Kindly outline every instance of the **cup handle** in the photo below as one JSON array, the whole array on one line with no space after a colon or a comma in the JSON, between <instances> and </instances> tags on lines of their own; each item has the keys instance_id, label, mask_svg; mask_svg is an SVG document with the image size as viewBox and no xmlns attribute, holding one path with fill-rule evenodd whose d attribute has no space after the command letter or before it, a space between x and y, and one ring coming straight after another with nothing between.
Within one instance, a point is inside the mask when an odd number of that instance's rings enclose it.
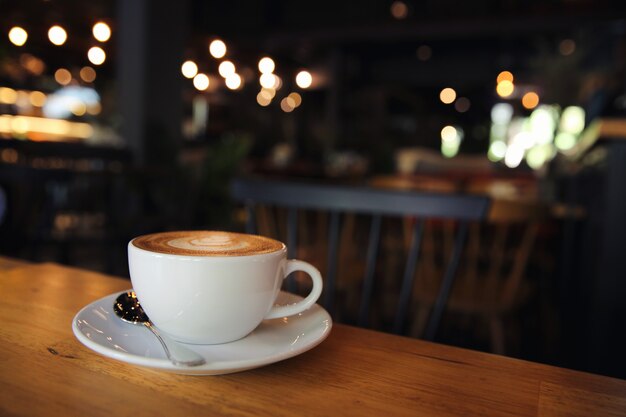
<instances>
[{"instance_id":1,"label":"cup handle","mask_svg":"<svg viewBox=\"0 0 626 417\"><path fill-rule=\"evenodd\" d=\"M318 269L312 265L306 262L298 260L287 260L286 262L284 279L291 273L297 271L302 271L308 274L312 280L313 284L312 290L307 297L300 301L293 304L278 306L274 306L265 317L265 319L271 319L291 316L299 313L309 308L317 301L321 294L323 286L323 283L321 275Z\"/></svg>"}]
</instances>

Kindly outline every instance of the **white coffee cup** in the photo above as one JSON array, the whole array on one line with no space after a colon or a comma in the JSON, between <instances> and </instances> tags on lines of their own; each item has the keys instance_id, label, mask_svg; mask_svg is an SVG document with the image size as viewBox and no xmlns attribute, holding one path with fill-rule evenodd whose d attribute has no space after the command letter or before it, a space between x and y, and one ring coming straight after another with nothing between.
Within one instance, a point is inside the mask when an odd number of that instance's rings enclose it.
<instances>
[{"instance_id":1,"label":"white coffee cup","mask_svg":"<svg viewBox=\"0 0 626 417\"><path fill-rule=\"evenodd\" d=\"M323 286L321 274L313 265L303 261L287 259L287 249L284 244L275 240L259 236L217 231L190 231L186 232L165 232L137 237L128 243L129 266L132 285L138 299L146 313L155 326L178 341L196 344L213 344L226 343L245 337L264 320L291 316L302 312L311 307L319 298ZM312 290L306 298L294 304L279 306L274 305L284 278L294 271L303 271L311 277L313 283ZM252 242L251 247L241 247L247 241ZM226 245L220 239L231 240ZM229 246L234 241L239 243Z\"/></svg>"}]
</instances>

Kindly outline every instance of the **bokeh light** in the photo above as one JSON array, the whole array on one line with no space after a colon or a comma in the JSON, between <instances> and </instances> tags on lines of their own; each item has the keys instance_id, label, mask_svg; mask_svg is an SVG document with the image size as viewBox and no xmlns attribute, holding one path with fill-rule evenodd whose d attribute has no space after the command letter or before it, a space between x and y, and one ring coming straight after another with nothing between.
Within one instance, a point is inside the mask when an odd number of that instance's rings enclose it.
<instances>
[{"instance_id":1,"label":"bokeh light","mask_svg":"<svg viewBox=\"0 0 626 417\"><path fill-rule=\"evenodd\" d=\"M574 53L576 49L576 44L574 40L570 39L563 39L559 44L559 50L560 54L564 56L568 56Z\"/></svg>"},{"instance_id":2,"label":"bokeh light","mask_svg":"<svg viewBox=\"0 0 626 417\"><path fill-rule=\"evenodd\" d=\"M491 120L493 124L500 125L505 125L510 122L513 115L514 110L512 106L508 103L497 103L492 107L491 114Z\"/></svg>"},{"instance_id":3,"label":"bokeh light","mask_svg":"<svg viewBox=\"0 0 626 417\"><path fill-rule=\"evenodd\" d=\"M407 4L403 1L397 0L392 3L390 8L390 12L393 17L399 20L405 19L408 15L408 8Z\"/></svg>"},{"instance_id":4,"label":"bokeh light","mask_svg":"<svg viewBox=\"0 0 626 417\"><path fill-rule=\"evenodd\" d=\"M420 61L427 61L431 58L432 54L432 50L430 46L426 45L422 45L418 47L417 52L417 56Z\"/></svg>"},{"instance_id":5,"label":"bokeh light","mask_svg":"<svg viewBox=\"0 0 626 417\"><path fill-rule=\"evenodd\" d=\"M527 92L522 98L522 104L524 108L528 109L532 109L536 107L539 103L539 97L537 93L533 92Z\"/></svg>"},{"instance_id":6,"label":"bokeh light","mask_svg":"<svg viewBox=\"0 0 626 417\"><path fill-rule=\"evenodd\" d=\"M443 89L442 89L439 96L440 100L445 104L450 104L454 102L456 98L456 92L453 88L447 87Z\"/></svg>"},{"instance_id":7,"label":"bokeh light","mask_svg":"<svg viewBox=\"0 0 626 417\"><path fill-rule=\"evenodd\" d=\"M103 49L99 47L95 46L91 48L90 48L88 52L88 58L91 63L95 65L100 65L104 63L106 59L106 55Z\"/></svg>"},{"instance_id":8,"label":"bokeh light","mask_svg":"<svg viewBox=\"0 0 626 417\"><path fill-rule=\"evenodd\" d=\"M577 135L583 131L585 124L585 111L581 107L575 106L569 106L564 109L561 117L559 129L564 132L570 133L576 135Z\"/></svg>"},{"instance_id":9,"label":"bokeh light","mask_svg":"<svg viewBox=\"0 0 626 417\"><path fill-rule=\"evenodd\" d=\"M15 104L17 101L17 91L11 88L5 87L0 87L0 103L9 104Z\"/></svg>"},{"instance_id":10,"label":"bokeh light","mask_svg":"<svg viewBox=\"0 0 626 417\"><path fill-rule=\"evenodd\" d=\"M469 99L465 97L461 97L456 100L454 104L455 108L459 113L463 113L467 112L470 108L471 107L471 103Z\"/></svg>"},{"instance_id":11,"label":"bokeh light","mask_svg":"<svg viewBox=\"0 0 626 417\"><path fill-rule=\"evenodd\" d=\"M312 84L313 79L311 74L308 71L304 70L298 73L296 77L296 83L300 88L304 89L309 88Z\"/></svg>"},{"instance_id":12,"label":"bokeh light","mask_svg":"<svg viewBox=\"0 0 626 417\"><path fill-rule=\"evenodd\" d=\"M493 162L499 161L503 159L506 153L507 147L506 142L497 140L491 143L488 152L488 159Z\"/></svg>"},{"instance_id":13,"label":"bokeh light","mask_svg":"<svg viewBox=\"0 0 626 417\"><path fill-rule=\"evenodd\" d=\"M101 42L105 42L109 40L111 36L111 30L110 28L106 23L102 22L98 22L93 26L92 31L93 35L95 39Z\"/></svg>"},{"instance_id":14,"label":"bokeh light","mask_svg":"<svg viewBox=\"0 0 626 417\"><path fill-rule=\"evenodd\" d=\"M215 58L219 59L225 56L227 49L226 45L222 40L218 39L216 39L211 42L209 46L209 51L211 55Z\"/></svg>"},{"instance_id":15,"label":"bokeh light","mask_svg":"<svg viewBox=\"0 0 626 417\"><path fill-rule=\"evenodd\" d=\"M257 94L257 103L262 106L265 107L269 105L271 103L272 97L270 97L268 93L264 89Z\"/></svg>"},{"instance_id":16,"label":"bokeh light","mask_svg":"<svg viewBox=\"0 0 626 417\"><path fill-rule=\"evenodd\" d=\"M301 105L302 102L302 98L300 94L296 92L293 92L288 95L289 96L287 97L294 101L293 102L294 108L296 108Z\"/></svg>"},{"instance_id":17,"label":"bokeh light","mask_svg":"<svg viewBox=\"0 0 626 417\"><path fill-rule=\"evenodd\" d=\"M274 88L276 82L275 78L277 77L274 74L270 73L265 73L260 76L259 81L261 86L268 89L273 88Z\"/></svg>"},{"instance_id":18,"label":"bokeh light","mask_svg":"<svg viewBox=\"0 0 626 417\"><path fill-rule=\"evenodd\" d=\"M204 91L208 89L210 83L207 75L202 73L198 73L193 79L193 84L196 89L200 91Z\"/></svg>"},{"instance_id":19,"label":"bokeh light","mask_svg":"<svg viewBox=\"0 0 626 417\"><path fill-rule=\"evenodd\" d=\"M496 91L499 96L505 98L511 96L513 93L515 88L513 83L511 81L507 80L503 80L497 84Z\"/></svg>"},{"instance_id":20,"label":"bokeh light","mask_svg":"<svg viewBox=\"0 0 626 417\"><path fill-rule=\"evenodd\" d=\"M525 151L524 147L520 144L512 143L507 149L505 155L504 161L506 166L510 168L515 168L519 166L524 157Z\"/></svg>"},{"instance_id":21,"label":"bokeh light","mask_svg":"<svg viewBox=\"0 0 626 417\"><path fill-rule=\"evenodd\" d=\"M576 145L576 138L573 134L566 132L561 132L556 135L555 140L555 145L559 150L564 151L569 150Z\"/></svg>"},{"instance_id":22,"label":"bokeh light","mask_svg":"<svg viewBox=\"0 0 626 417\"><path fill-rule=\"evenodd\" d=\"M461 142L463 137L463 131L460 127L456 127L448 125L441 129L441 152L443 156L447 158L451 158L457 155L459 151Z\"/></svg>"},{"instance_id":23,"label":"bokeh light","mask_svg":"<svg viewBox=\"0 0 626 417\"><path fill-rule=\"evenodd\" d=\"M86 66L82 68L81 69L79 73L80 76L83 81L89 83L93 82L96 78L96 72L92 67Z\"/></svg>"},{"instance_id":24,"label":"bokeh light","mask_svg":"<svg viewBox=\"0 0 626 417\"><path fill-rule=\"evenodd\" d=\"M442 141L446 142L447 141L453 141L456 139L457 135L457 131L455 127L449 125L444 127L441 131L441 137Z\"/></svg>"},{"instance_id":25,"label":"bokeh light","mask_svg":"<svg viewBox=\"0 0 626 417\"><path fill-rule=\"evenodd\" d=\"M232 74L236 73L236 68L234 64L230 61L226 60L222 62L221 62L218 68L218 71L220 75L224 78L226 78Z\"/></svg>"},{"instance_id":26,"label":"bokeh light","mask_svg":"<svg viewBox=\"0 0 626 417\"><path fill-rule=\"evenodd\" d=\"M30 54L25 53L20 55L20 64L27 70L34 75L40 76L45 70L46 66L44 62L40 59Z\"/></svg>"},{"instance_id":27,"label":"bokeh light","mask_svg":"<svg viewBox=\"0 0 626 417\"><path fill-rule=\"evenodd\" d=\"M286 97L281 100L280 105L281 109L285 112L288 113L293 111L295 107L293 105L293 100L287 97Z\"/></svg>"},{"instance_id":28,"label":"bokeh light","mask_svg":"<svg viewBox=\"0 0 626 417\"><path fill-rule=\"evenodd\" d=\"M48 34L49 39L51 43L58 46L62 45L66 42L67 38L67 33L64 28L58 25L54 25L49 29Z\"/></svg>"},{"instance_id":29,"label":"bokeh light","mask_svg":"<svg viewBox=\"0 0 626 417\"><path fill-rule=\"evenodd\" d=\"M276 94L276 90L273 88L262 88L259 94L264 95L262 96L266 97L271 100L272 99L274 98Z\"/></svg>"},{"instance_id":30,"label":"bokeh light","mask_svg":"<svg viewBox=\"0 0 626 417\"><path fill-rule=\"evenodd\" d=\"M64 68L61 68L56 71L54 75L55 79L59 84L63 85L67 85L71 82L72 78L70 71Z\"/></svg>"},{"instance_id":31,"label":"bokeh light","mask_svg":"<svg viewBox=\"0 0 626 417\"><path fill-rule=\"evenodd\" d=\"M23 46L26 42L28 38L28 33L22 28L18 26L10 28L8 35L10 42L17 46Z\"/></svg>"},{"instance_id":32,"label":"bokeh light","mask_svg":"<svg viewBox=\"0 0 626 417\"><path fill-rule=\"evenodd\" d=\"M232 90L235 90L241 87L242 83L242 80L240 76L236 73L232 73L227 76L225 80L226 87Z\"/></svg>"},{"instance_id":33,"label":"bokeh light","mask_svg":"<svg viewBox=\"0 0 626 417\"><path fill-rule=\"evenodd\" d=\"M275 62L269 57L263 57L263 58L259 60L258 67L259 71L264 74L267 73L271 73L274 71L275 67Z\"/></svg>"},{"instance_id":34,"label":"bokeh light","mask_svg":"<svg viewBox=\"0 0 626 417\"><path fill-rule=\"evenodd\" d=\"M196 63L194 61L188 60L181 65L181 71L184 77L191 79L196 76L198 72L198 68Z\"/></svg>"},{"instance_id":35,"label":"bokeh light","mask_svg":"<svg viewBox=\"0 0 626 417\"><path fill-rule=\"evenodd\" d=\"M43 92L39 91L32 91L29 96L30 103L35 107L42 107L45 103L47 98L45 94Z\"/></svg>"},{"instance_id":36,"label":"bokeh light","mask_svg":"<svg viewBox=\"0 0 626 417\"><path fill-rule=\"evenodd\" d=\"M500 83L503 81L510 81L511 83L514 81L514 77L512 73L509 71L505 71L507 70L503 71L498 74L496 82L499 83Z\"/></svg>"}]
</instances>

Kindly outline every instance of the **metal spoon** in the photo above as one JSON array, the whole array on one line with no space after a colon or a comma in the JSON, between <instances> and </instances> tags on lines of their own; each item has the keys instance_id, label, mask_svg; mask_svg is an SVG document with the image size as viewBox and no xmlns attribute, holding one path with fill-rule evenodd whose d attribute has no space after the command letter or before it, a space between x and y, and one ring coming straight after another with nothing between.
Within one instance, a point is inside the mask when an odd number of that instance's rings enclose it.
<instances>
[{"instance_id":1,"label":"metal spoon","mask_svg":"<svg viewBox=\"0 0 626 417\"><path fill-rule=\"evenodd\" d=\"M126 322L134 324L141 324L148 328L157 338L161 344L169 360L175 365L190 366L197 366L206 363L205 359L195 352L168 337L167 335L159 333L147 316L140 304L134 291L129 291L120 294L117 298L113 308L117 316Z\"/></svg>"}]
</instances>

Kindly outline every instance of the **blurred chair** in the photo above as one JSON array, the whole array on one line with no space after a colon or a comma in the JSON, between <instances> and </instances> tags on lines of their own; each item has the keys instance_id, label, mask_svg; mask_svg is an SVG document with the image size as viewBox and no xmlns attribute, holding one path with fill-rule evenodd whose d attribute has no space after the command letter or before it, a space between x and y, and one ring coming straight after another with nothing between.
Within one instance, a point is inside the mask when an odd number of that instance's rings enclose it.
<instances>
[{"instance_id":1,"label":"blurred chair","mask_svg":"<svg viewBox=\"0 0 626 417\"><path fill-rule=\"evenodd\" d=\"M492 200L489 211L484 221L469 224L467 245L459 264L459 269L446 306L448 311L481 318L488 327L491 351L504 355L506 349L505 324L531 296L535 280L527 279L526 274L540 226L547 213L544 207L535 203L498 200ZM417 274L412 296L416 307L416 317L410 333L417 336L423 333L430 307L435 304L442 271L445 267L440 256L451 252L449 232L452 226L447 221L437 223L427 222L425 229L421 261Z\"/></svg>"},{"instance_id":2,"label":"blurred chair","mask_svg":"<svg viewBox=\"0 0 626 417\"><path fill-rule=\"evenodd\" d=\"M378 316L371 311L373 295L387 296L380 290L385 283L395 285L394 313L390 325L394 332L403 333L413 294L414 282L426 223L431 219L454 222L452 247L438 284L435 297L430 304L424 335L428 340L434 338L451 290L471 222L479 222L487 217L490 200L486 197L447 193L415 192L377 189L372 187L345 186L238 178L231 183L232 197L246 207L246 231L278 237L287 244L290 258L298 256L324 268L325 287L321 302L336 318L341 307L338 289L361 294L355 320L356 325L367 326L371 319ZM397 249L387 242L401 242L404 272L398 272L391 268L394 262L378 261L381 256ZM402 239L406 218L415 219L410 228L408 240ZM287 290L297 291L296 280L287 281ZM355 280L345 278L353 275L358 275L358 288L353 285Z\"/></svg>"},{"instance_id":3,"label":"blurred chair","mask_svg":"<svg viewBox=\"0 0 626 417\"><path fill-rule=\"evenodd\" d=\"M467 244L460 259L457 275L446 306L448 311L456 313L465 319L477 316L487 325L492 352L503 354L506 350L505 321L511 318L529 298L532 293L534 280L525 279L540 224L547 218L548 208L539 202L535 182L527 179L466 178L462 183L443 177L422 178L411 176L394 175L373 178L370 185L384 189L413 191L427 189L447 193L463 193L467 195L480 195L490 199L489 210L485 218L469 223ZM442 276L446 267L446 260L452 251L453 236L456 226L454 220L428 219L424 223L422 246L412 296L415 319L412 324L410 334L418 336L427 332L427 320L430 310L436 302ZM404 245L406 250L410 227L416 220L411 217L404 217Z\"/></svg>"}]
</instances>

